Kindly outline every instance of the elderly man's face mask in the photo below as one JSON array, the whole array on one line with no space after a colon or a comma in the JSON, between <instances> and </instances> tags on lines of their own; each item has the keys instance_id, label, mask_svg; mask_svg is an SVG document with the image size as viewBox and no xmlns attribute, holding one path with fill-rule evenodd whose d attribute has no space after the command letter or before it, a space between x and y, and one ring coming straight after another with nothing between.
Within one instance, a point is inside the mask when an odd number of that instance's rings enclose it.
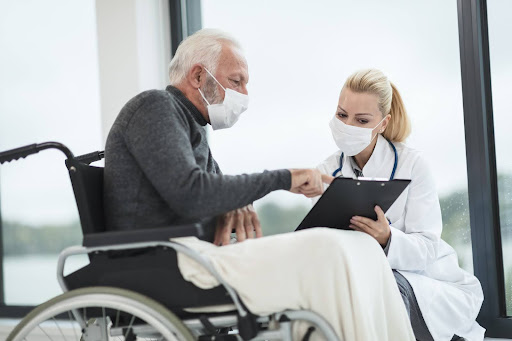
<instances>
[{"instance_id":1,"label":"elderly man's face mask","mask_svg":"<svg viewBox=\"0 0 512 341\"><path fill-rule=\"evenodd\" d=\"M214 130L229 128L233 126L238 120L240 115L247 110L249 101L248 95L243 94L228 88L228 90L222 86L209 70L205 68L206 71L225 92L223 103L212 104L208 101L202 91L198 88L199 92L206 103L211 125Z\"/></svg>"}]
</instances>

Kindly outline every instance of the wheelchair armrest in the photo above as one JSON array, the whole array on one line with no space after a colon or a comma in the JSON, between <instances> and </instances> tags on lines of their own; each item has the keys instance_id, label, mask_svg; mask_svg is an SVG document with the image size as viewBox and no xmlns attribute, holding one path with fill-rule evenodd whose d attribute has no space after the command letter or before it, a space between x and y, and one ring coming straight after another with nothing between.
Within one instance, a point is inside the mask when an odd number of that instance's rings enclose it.
<instances>
[{"instance_id":1,"label":"wheelchair armrest","mask_svg":"<svg viewBox=\"0 0 512 341\"><path fill-rule=\"evenodd\" d=\"M83 242L83 247L94 247L110 245L116 245L142 242L161 241L167 241L171 238L190 236L194 236L200 238L204 236L203 227L199 224L192 224L188 225L183 225L158 228L120 231L113 231L89 234L84 235Z\"/></svg>"}]
</instances>

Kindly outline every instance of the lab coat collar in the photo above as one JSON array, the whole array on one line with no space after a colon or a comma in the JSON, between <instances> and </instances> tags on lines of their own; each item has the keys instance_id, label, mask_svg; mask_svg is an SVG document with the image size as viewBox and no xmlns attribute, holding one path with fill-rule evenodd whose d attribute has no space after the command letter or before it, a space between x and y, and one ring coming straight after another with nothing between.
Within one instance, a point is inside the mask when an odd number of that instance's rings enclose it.
<instances>
[{"instance_id":1,"label":"lab coat collar","mask_svg":"<svg viewBox=\"0 0 512 341\"><path fill-rule=\"evenodd\" d=\"M394 151L385 138L380 133L377 137L377 142L373 152L365 166L363 167L362 172L364 177L373 178L389 178L393 169L394 161ZM344 165L343 170L343 176L346 177L356 178L353 168L351 157L345 155L343 162Z\"/></svg>"}]
</instances>

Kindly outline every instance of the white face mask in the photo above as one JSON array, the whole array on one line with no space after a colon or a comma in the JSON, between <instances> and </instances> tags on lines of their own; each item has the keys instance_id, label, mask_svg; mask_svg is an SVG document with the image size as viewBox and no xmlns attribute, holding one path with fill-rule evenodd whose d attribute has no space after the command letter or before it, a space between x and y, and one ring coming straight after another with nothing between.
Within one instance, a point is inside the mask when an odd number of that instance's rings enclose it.
<instances>
[{"instance_id":1,"label":"white face mask","mask_svg":"<svg viewBox=\"0 0 512 341\"><path fill-rule=\"evenodd\" d=\"M385 119L385 117L373 128L365 128L348 125L335 117L333 117L329 125L330 126L333 138L336 144L345 155L349 156L353 156L358 154L366 148L378 134L372 137L373 130L379 126Z\"/></svg>"},{"instance_id":2,"label":"white face mask","mask_svg":"<svg viewBox=\"0 0 512 341\"><path fill-rule=\"evenodd\" d=\"M223 103L215 104L210 104L200 89L198 89L203 98L208 105L207 108L211 125L214 130L223 129L232 127L238 120L240 115L248 109L249 97L246 95L233 90L224 88L217 80L209 70L205 68L208 73L222 88L225 92Z\"/></svg>"}]
</instances>

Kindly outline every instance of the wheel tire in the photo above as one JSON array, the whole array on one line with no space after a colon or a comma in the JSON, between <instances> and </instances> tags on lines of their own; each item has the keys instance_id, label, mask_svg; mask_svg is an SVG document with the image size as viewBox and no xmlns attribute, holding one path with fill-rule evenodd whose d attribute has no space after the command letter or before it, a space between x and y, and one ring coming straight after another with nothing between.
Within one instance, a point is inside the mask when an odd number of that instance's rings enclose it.
<instances>
[{"instance_id":1,"label":"wheel tire","mask_svg":"<svg viewBox=\"0 0 512 341\"><path fill-rule=\"evenodd\" d=\"M70 291L54 298L34 308L12 331L7 338L7 341L22 341L28 334L42 323L60 314L76 309L94 307L104 307L107 309L123 309L123 311L142 319L163 335L164 339L171 340L176 339L186 341L191 341L195 340L188 328L182 322L178 317L162 305L149 297L124 289L109 287L89 287Z\"/></svg>"}]
</instances>

